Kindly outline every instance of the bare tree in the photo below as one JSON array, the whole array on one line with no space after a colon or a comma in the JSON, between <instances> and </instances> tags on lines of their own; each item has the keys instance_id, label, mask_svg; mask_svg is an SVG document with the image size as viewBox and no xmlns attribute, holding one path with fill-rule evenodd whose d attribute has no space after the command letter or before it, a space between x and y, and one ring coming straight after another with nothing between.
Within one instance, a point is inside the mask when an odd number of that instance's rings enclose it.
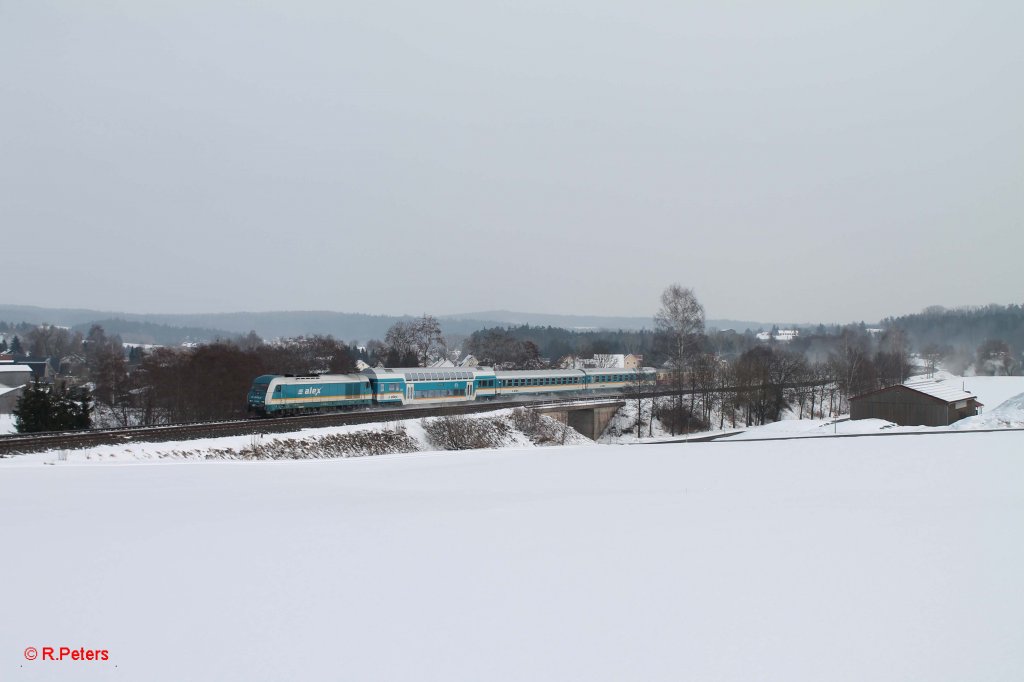
<instances>
[{"instance_id":1,"label":"bare tree","mask_svg":"<svg viewBox=\"0 0 1024 682\"><path fill-rule=\"evenodd\" d=\"M661 295L661 307L654 317L656 327L666 346L666 353L672 376L672 383L676 390L674 406L677 411L677 417L682 418L684 410L683 399L687 367L696 348L696 338L703 333L705 321L705 310L697 299L692 289L685 288L678 284L672 284Z\"/></svg>"},{"instance_id":2,"label":"bare tree","mask_svg":"<svg viewBox=\"0 0 1024 682\"><path fill-rule=\"evenodd\" d=\"M394 324L388 331L385 337L385 342L391 350L389 357L400 357L403 361L414 356L419 366L426 366L432 355L446 352L447 349L440 325L435 317L424 314L421 318L410 321L401 321Z\"/></svg>"},{"instance_id":3,"label":"bare tree","mask_svg":"<svg viewBox=\"0 0 1024 682\"><path fill-rule=\"evenodd\" d=\"M625 371L633 373L627 375L629 380L625 390L629 398L636 401L637 419L636 427L638 439L642 437L644 415L643 404L646 397L653 401L653 396L650 395L653 387L653 377L644 371L643 367ZM649 432L653 430L653 402L648 416Z\"/></svg>"},{"instance_id":4,"label":"bare tree","mask_svg":"<svg viewBox=\"0 0 1024 682\"><path fill-rule=\"evenodd\" d=\"M415 344L415 331L411 322L399 321L390 327L386 333L384 342L389 347L389 359L387 364L392 365L403 364L406 358L418 356ZM398 362L393 361L397 355Z\"/></svg>"}]
</instances>

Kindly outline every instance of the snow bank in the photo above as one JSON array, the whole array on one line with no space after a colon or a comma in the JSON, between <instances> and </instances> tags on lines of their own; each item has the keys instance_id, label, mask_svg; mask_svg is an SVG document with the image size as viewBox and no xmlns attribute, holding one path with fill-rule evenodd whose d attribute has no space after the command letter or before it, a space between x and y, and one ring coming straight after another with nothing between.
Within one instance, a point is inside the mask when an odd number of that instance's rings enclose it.
<instances>
[{"instance_id":1,"label":"snow bank","mask_svg":"<svg viewBox=\"0 0 1024 682\"><path fill-rule=\"evenodd\" d=\"M393 420L374 423L300 430L295 432L224 437L162 442L134 442L76 450L37 452L0 459L0 463L19 464L64 462L125 462L139 460L158 460L167 461L190 460L314 459L336 457L353 457L415 451L429 451L441 449L426 433L421 420ZM497 438L487 443L491 447L499 448L544 446L554 444L537 434L524 433L518 429L513 409L504 409L492 412L470 415L460 419L501 423ZM590 440L548 416L541 415L535 419L550 430L562 432L557 444L590 444ZM434 422L439 418L429 418L427 422Z\"/></svg>"},{"instance_id":2,"label":"snow bank","mask_svg":"<svg viewBox=\"0 0 1024 682\"><path fill-rule=\"evenodd\" d=\"M995 408L980 415L966 418L949 426L950 430L966 430L1012 428L1024 428L1024 393L1023 393L1005 401Z\"/></svg>"},{"instance_id":3,"label":"snow bank","mask_svg":"<svg viewBox=\"0 0 1024 682\"><path fill-rule=\"evenodd\" d=\"M773 438L812 437L876 433L888 430L903 431L908 429L899 427L889 421L878 419L850 420L813 419L791 419L759 426L751 427L744 432L727 437L731 440L743 440ZM908 427L914 430L920 430L916 427Z\"/></svg>"},{"instance_id":4,"label":"snow bank","mask_svg":"<svg viewBox=\"0 0 1024 682\"><path fill-rule=\"evenodd\" d=\"M599 439L600 443L617 443L638 442L652 438L661 438L671 435L656 417L652 420L651 410L652 404L652 399L644 399L641 406L642 414L642 425L641 438L637 439L636 430L638 409L637 400L626 400L624 406L617 411Z\"/></svg>"},{"instance_id":5,"label":"snow bank","mask_svg":"<svg viewBox=\"0 0 1024 682\"><path fill-rule=\"evenodd\" d=\"M0 541L5 551L0 566L0 677L13 680L342 680L646 680L805 682L1018 681L1024 668L1023 574L1024 434L1009 432L863 439L810 439L783 442L600 446L402 455L325 461L136 463L122 467L69 464L10 466L0 469ZM108 648L110 662L27 662L21 652L30 645Z\"/></svg>"}]
</instances>

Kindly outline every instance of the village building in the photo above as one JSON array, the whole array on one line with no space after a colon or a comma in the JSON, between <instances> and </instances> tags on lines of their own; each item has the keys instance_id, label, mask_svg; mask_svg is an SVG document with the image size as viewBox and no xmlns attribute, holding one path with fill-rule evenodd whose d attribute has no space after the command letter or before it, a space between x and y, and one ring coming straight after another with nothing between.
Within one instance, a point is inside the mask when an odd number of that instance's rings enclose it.
<instances>
[{"instance_id":1,"label":"village building","mask_svg":"<svg viewBox=\"0 0 1024 682\"><path fill-rule=\"evenodd\" d=\"M596 354L589 358L571 356L563 359L561 364L563 368L578 369L609 368L614 369L637 369L643 367L643 355L635 354Z\"/></svg>"},{"instance_id":2,"label":"village building","mask_svg":"<svg viewBox=\"0 0 1024 682\"><path fill-rule=\"evenodd\" d=\"M903 384L886 387L850 398L850 413L853 420L874 418L889 421L902 426L946 426L966 417L978 415L982 406L976 396L954 382L929 379L914 379Z\"/></svg>"},{"instance_id":3,"label":"village building","mask_svg":"<svg viewBox=\"0 0 1024 682\"><path fill-rule=\"evenodd\" d=\"M24 390L24 386L33 381L33 371L31 367L24 364L0 363L0 414L11 414Z\"/></svg>"}]
</instances>

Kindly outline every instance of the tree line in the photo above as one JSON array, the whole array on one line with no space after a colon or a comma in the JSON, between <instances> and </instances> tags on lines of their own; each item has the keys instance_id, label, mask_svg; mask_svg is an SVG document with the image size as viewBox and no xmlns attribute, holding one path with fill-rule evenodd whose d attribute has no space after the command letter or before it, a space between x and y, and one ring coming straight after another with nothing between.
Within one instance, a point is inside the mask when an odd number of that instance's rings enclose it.
<instances>
[{"instance_id":1,"label":"tree line","mask_svg":"<svg viewBox=\"0 0 1024 682\"><path fill-rule=\"evenodd\" d=\"M976 348L956 351L981 373L1019 373L1019 353L1011 343L1022 329L1020 306L949 310L929 309L918 316L887 319L882 330L870 330L863 324L808 328L790 342L760 341L753 331L705 329L704 310L693 291L676 284L665 289L650 330L572 330L524 325L481 329L463 338L444 334L436 318L427 315L394 323L383 338L357 347L324 335L304 336L267 343L255 333L191 347L126 347L119 337L94 324L84 333L50 325L0 323L7 351L59 359L61 379L49 390L49 409L58 421L35 417L31 424L67 424L68 401L83 400L84 390L95 398L96 409L80 410L78 428L94 411L118 426L237 418L246 415L246 395L254 377L264 374L302 375L356 372L356 362L394 367L419 366L472 353L482 365L503 369L538 369L562 366L576 358L615 353L643 355L645 365L659 369L661 385L676 389L673 398L659 403L656 416L675 432L728 425L755 425L777 420L787 408L801 416L826 417L847 412L849 396L904 381L910 374L910 352L915 349L934 365L950 361L950 348L936 347L937 329L951 331L982 319L982 331L963 339L983 338ZM36 407L45 403L33 392Z\"/></svg>"}]
</instances>

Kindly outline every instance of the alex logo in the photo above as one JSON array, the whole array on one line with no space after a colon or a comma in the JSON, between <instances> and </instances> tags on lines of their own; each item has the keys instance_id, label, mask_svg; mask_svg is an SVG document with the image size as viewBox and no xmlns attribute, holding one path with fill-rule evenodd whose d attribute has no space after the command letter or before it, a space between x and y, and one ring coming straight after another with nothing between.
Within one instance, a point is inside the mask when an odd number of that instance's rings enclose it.
<instances>
[{"instance_id":1,"label":"alex logo","mask_svg":"<svg viewBox=\"0 0 1024 682\"><path fill-rule=\"evenodd\" d=\"M299 388L298 395L302 395L319 396L321 392L322 388L314 388L310 388L300 389Z\"/></svg>"}]
</instances>

